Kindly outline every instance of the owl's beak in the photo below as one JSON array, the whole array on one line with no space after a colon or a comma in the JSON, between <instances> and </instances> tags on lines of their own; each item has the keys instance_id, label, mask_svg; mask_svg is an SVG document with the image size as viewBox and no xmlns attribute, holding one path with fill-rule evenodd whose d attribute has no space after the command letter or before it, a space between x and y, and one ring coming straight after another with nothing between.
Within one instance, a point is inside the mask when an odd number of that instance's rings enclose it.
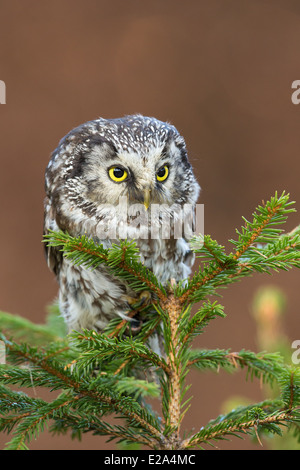
<instances>
[{"instance_id":1,"label":"owl's beak","mask_svg":"<svg viewBox=\"0 0 300 470\"><path fill-rule=\"evenodd\" d=\"M146 210L148 210L150 203L150 194L151 190L148 188L147 187L144 191L144 205Z\"/></svg>"}]
</instances>

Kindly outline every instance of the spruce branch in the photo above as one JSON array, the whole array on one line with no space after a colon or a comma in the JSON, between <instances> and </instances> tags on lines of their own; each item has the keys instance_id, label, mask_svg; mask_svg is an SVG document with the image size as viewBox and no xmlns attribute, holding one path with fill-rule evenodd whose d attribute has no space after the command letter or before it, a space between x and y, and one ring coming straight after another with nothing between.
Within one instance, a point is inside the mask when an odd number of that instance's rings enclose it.
<instances>
[{"instance_id":1,"label":"spruce branch","mask_svg":"<svg viewBox=\"0 0 300 470\"><path fill-rule=\"evenodd\" d=\"M238 420L224 420L224 421L214 425L205 427L189 439L184 442L184 448L191 448L205 444L212 444L213 441L222 440L227 436L231 436L240 437L238 436L248 434L253 430L257 430L257 429L275 432L278 434L282 433L279 428L273 425L284 426L288 423L300 422L300 413L295 411L293 415L285 411L279 411L268 414L255 406L253 408L254 412L250 413Z\"/></svg>"},{"instance_id":2,"label":"spruce branch","mask_svg":"<svg viewBox=\"0 0 300 470\"><path fill-rule=\"evenodd\" d=\"M26 442L37 438L38 434L45 429L50 418L54 418L58 413L61 417L61 412L67 407L74 403L79 397L73 397L67 400L65 397L61 397L51 403L51 404L46 403L45 405L39 407L38 412L34 413L26 414L22 416L12 439L7 447L7 450L16 450L27 449Z\"/></svg>"},{"instance_id":3,"label":"spruce branch","mask_svg":"<svg viewBox=\"0 0 300 470\"><path fill-rule=\"evenodd\" d=\"M46 372L48 375L48 385L51 383L52 390L62 388L71 388L78 396L91 400L100 411L102 406L109 406L113 411L130 420L130 422L138 423L144 430L149 432L159 439L164 439L157 421L143 409L140 406L136 401L121 396L115 395L106 387L100 390L91 389L88 381L82 379L77 381L75 375L51 359L45 359L45 354L41 354L25 345L20 346L8 340L2 334L2 337L11 354L18 360L26 361L37 367L39 372ZM23 383L25 370L20 378L19 369L16 374L10 375L9 370L5 365L0 367L0 373L3 372L1 379L4 383ZM32 384L31 380L27 377L26 386ZM45 384L40 381L40 386Z\"/></svg>"},{"instance_id":4,"label":"spruce branch","mask_svg":"<svg viewBox=\"0 0 300 470\"><path fill-rule=\"evenodd\" d=\"M115 276L123 280L137 293L147 290L153 294L151 305L134 307L128 316L142 315L144 320L141 329L133 336L126 320L116 317L101 334L86 329L65 336L53 316L45 325L35 325L18 317L0 312L0 340L5 345L7 364L0 364L0 430L12 435L8 449L22 449L47 426L52 433L63 434L69 430L74 438L88 432L119 442L136 443L152 449L167 450L191 449L232 437L242 437L253 432L260 443L262 432L281 434L281 427L288 426L300 434L300 377L298 369L286 365L279 354L265 351L258 353L245 350L233 352L229 349L192 349L193 340L204 332L207 325L217 317L225 318L223 305L208 298L217 294L219 289L255 273L268 273L300 267L300 226L289 233L283 233L279 227L294 210L288 196L284 193L260 205L253 214L251 223L244 217L244 226L238 231L236 240L230 240L235 249L227 254L225 248L208 235L193 238L192 247L200 263L200 267L189 281L174 282L171 278L168 286L161 285L153 273L140 263L138 249L133 241L121 241L108 249L85 237L73 237L63 232L50 232L45 239L46 244L59 248L72 263L94 270L102 264ZM200 371L223 369L230 372L245 368L250 379L256 378L272 385L279 383L281 394L279 398L236 409L211 421L189 437L182 438L181 431L183 419L192 402L192 398L184 399L190 385L185 384L187 375L193 367ZM41 386L60 394L49 402L12 390L13 386L35 388ZM148 346L155 335L163 338L163 350L160 355ZM152 411L147 402L148 397L160 397L161 413ZM108 415L123 419L121 424L109 423L104 419ZM195 312L192 307L197 302L201 303ZM15 339L8 339L8 335L13 335ZM145 372L145 378L141 378L141 372Z\"/></svg>"},{"instance_id":5,"label":"spruce branch","mask_svg":"<svg viewBox=\"0 0 300 470\"><path fill-rule=\"evenodd\" d=\"M243 217L245 224L240 231L236 230L239 239L229 241L235 246L235 250L227 255L223 247L208 236L194 238L192 245L197 257L204 261L211 259L210 263L203 263L199 270L189 282L186 287L179 292L182 301L194 303L201 301L208 295L215 294L217 288L225 286L255 272L268 272L272 270L287 269L300 266L299 241L299 230L297 229L286 236L280 237L282 230L276 227L285 223L289 214L296 210L292 207L294 203L289 201L289 196L284 193L280 196L276 194L270 200L258 206L257 210L253 214L253 219L251 223Z\"/></svg>"},{"instance_id":6,"label":"spruce branch","mask_svg":"<svg viewBox=\"0 0 300 470\"><path fill-rule=\"evenodd\" d=\"M255 353L243 350L239 352L232 352L229 350L218 350L191 350L188 365L193 365L201 370L209 369L219 371L221 367L230 372L239 368L243 369L247 369L247 375L252 379L255 377L264 381L272 384L274 380L279 379L284 369L283 357L278 353L266 353L268 352Z\"/></svg>"},{"instance_id":7,"label":"spruce branch","mask_svg":"<svg viewBox=\"0 0 300 470\"><path fill-rule=\"evenodd\" d=\"M140 291L147 288L155 294L163 301L166 297L166 293L164 288L157 280L151 271L144 266L139 260L138 255L138 251L135 245L135 242L121 241L119 245L113 244L110 250L103 248L103 245L97 245L92 239L88 239L84 236L78 237L72 237L63 232L59 232L49 231L44 239L48 246L59 247L65 257L71 260L76 265L83 265L87 268L95 268L101 264L105 264L110 268L114 275L123 279L136 291Z\"/></svg>"},{"instance_id":8,"label":"spruce branch","mask_svg":"<svg viewBox=\"0 0 300 470\"><path fill-rule=\"evenodd\" d=\"M122 340L115 338L108 337L103 334L99 334L94 331L84 330L81 332L72 334L72 338L76 340L77 347L81 349L81 357L77 364L79 368L83 364L85 366L91 362L97 362L108 359L121 358L122 360L135 361L141 360L145 364L150 364L157 368L161 368L166 374L170 374L170 370L165 360L142 343L139 343L131 338L127 338ZM89 347L93 342L93 348Z\"/></svg>"},{"instance_id":9,"label":"spruce branch","mask_svg":"<svg viewBox=\"0 0 300 470\"><path fill-rule=\"evenodd\" d=\"M282 399L284 404L284 408L287 410L291 410L293 407L300 406L300 372L299 368L289 366L284 368L279 378L279 383L281 390Z\"/></svg>"},{"instance_id":10,"label":"spruce branch","mask_svg":"<svg viewBox=\"0 0 300 470\"><path fill-rule=\"evenodd\" d=\"M217 302L212 302L208 301L203 303L202 307L193 315L190 315L189 319L184 318L180 325L180 342L184 345L189 342L195 337L203 332L204 329L210 321L218 317L224 318L226 316L224 312L224 308Z\"/></svg>"},{"instance_id":11,"label":"spruce branch","mask_svg":"<svg viewBox=\"0 0 300 470\"><path fill-rule=\"evenodd\" d=\"M66 333L66 328L63 319L59 317L56 311L56 305L54 304L48 308L49 312L45 324L36 324L27 319L15 314L11 314L6 312L0 311L0 330L7 335L13 335L16 340L27 341L32 344L41 345L65 339Z\"/></svg>"},{"instance_id":12,"label":"spruce branch","mask_svg":"<svg viewBox=\"0 0 300 470\"><path fill-rule=\"evenodd\" d=\"M181 304L175 296L171 295L168 300L169 301L162 304L162 308L166 313L169 320L170 338L170 346L171 346L168 357L168 366L170 370L167 393L164 397L167 412L165 412L166 428L171 436L166 447L162 448L171 449L176 449L178 445L180 432L180 424L182 419L181 414L181 395L182 391L181 376L181 364L178 358L178 354L180 347L178 325L182 309Z\"/></svg>"}]
</instances>

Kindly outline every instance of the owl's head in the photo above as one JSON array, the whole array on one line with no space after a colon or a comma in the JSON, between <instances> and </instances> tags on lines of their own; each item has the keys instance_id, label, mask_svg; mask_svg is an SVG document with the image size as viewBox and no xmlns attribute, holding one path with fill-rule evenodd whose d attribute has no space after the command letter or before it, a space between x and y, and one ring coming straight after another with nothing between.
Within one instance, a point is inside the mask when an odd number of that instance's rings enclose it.
<instances>
[{"instance_id":1,"label":"owl's head","mask_svg":"<svg viewBox=\"0 0 300 470\"><path fill-rule=\"evenodd\" d=\"M200 188L195 178L191 165L188 160L185 142L174 126L156 119L139 115L133 115L118 119L99 119L88 122L74 129L62 139L52 156L46 171L46 191L49 198L54 201L59 215L63 218L79 212L89 216L95 216L102 204L118 205L120 197L126 196L129 204L143 203L146 209L153 203L160 204L196 204Z\"/></svg>"}]
</instances>

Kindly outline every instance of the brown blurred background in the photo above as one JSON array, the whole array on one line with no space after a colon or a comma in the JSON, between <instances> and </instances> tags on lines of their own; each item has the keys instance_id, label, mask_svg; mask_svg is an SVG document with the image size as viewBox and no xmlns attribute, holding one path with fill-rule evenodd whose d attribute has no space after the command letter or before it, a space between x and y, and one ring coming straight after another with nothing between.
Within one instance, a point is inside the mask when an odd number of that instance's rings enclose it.
<instances>
[{"instance_id":1,"label":"brown blurred background","mask_svg":"<svg viewBox=\"0 0 300 470\"><path fill-rule=\"evenodd\" d=\"M0 199L1 221L0 309L43 323L47 305L56 297L57 285L45 262L41 243L44 189L44 172L50 153L69 130L83 122L99 117L111 118L138 112L172 122L185 137L191 160L202 189L200 202L205 204L205 232L229 248L227 240L235 236L235 228L242 226L241 216L250 217L257 204L284 189L300 204L299 177L300 107L291 102L292 82L300 78L300 5L298 0L156 0L147 3L136 0L44 0L0 0L0 79L6 82L6 105L0 105ZM287 298L285 329L291 340L300 339L299 304L299 272L295 271L270 276L259 275L232 286L222 298L228 318L213 321L196 344L201 347L257 350L256 327L251 311L251 304L258 287L272 283L282 289ZM191 372L189 379L193 384L194 404L184 423L184 427L197 429L222 411L223 403L233 395L245 396L253 402L261 400L262 392L258 381L246 382L244 372L233 375ZM46 433L31 445L31 449L93 449L115 448L103 439L86 435L81 443L71 441L68 436L51 438ZM229 449L257 449L249 440L234 440L219 447ZM292 213L286 227L288 231L300 223L299 215Z\"/></svg>"}]
</instances>

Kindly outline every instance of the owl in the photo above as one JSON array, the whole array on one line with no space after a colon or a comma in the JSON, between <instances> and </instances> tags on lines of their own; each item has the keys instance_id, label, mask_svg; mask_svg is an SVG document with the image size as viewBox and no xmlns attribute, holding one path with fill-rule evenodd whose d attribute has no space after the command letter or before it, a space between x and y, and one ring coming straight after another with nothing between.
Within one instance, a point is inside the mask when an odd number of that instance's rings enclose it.
<instances>
[{"instance_id":1,"label":"owl","mask_svg":"<svg viewBox=\"0 0 300 470\"><path fill-rule=\"evenodd\" d=\"M135 240L142 263L153 272L161 283L166 284L172 279L178 281L188 278L194 261L193 254L190 250L188 236L175 236L176 214L170 208L181 208L186 204L192 208L193 216L200 189L188 159L185 141L174 126L151 117L133 115L115 119L101 118L87 122L72 130L60 141L58 146L53 152L45 173L44 232L64 230L72 236L84 235L107 247L119 242L118 233L110 233L113 229L126 229L126 238ZM86 267L72 264L57 247L45 246L48 267L55 273L59 286L59 305L69 330L93 329L101 333L109 321L117 316L128 319L129 298L138 298L126 283L115 277L108 268L102 265L92 270ZM169 215L169 236L154 236L150 218L141 217L148 215L154 207L163 208L155 220L155 234L160 229L165 219L162 214ZM145 229L141 237L141 228Z\"/></svg>"}]
</instances>

